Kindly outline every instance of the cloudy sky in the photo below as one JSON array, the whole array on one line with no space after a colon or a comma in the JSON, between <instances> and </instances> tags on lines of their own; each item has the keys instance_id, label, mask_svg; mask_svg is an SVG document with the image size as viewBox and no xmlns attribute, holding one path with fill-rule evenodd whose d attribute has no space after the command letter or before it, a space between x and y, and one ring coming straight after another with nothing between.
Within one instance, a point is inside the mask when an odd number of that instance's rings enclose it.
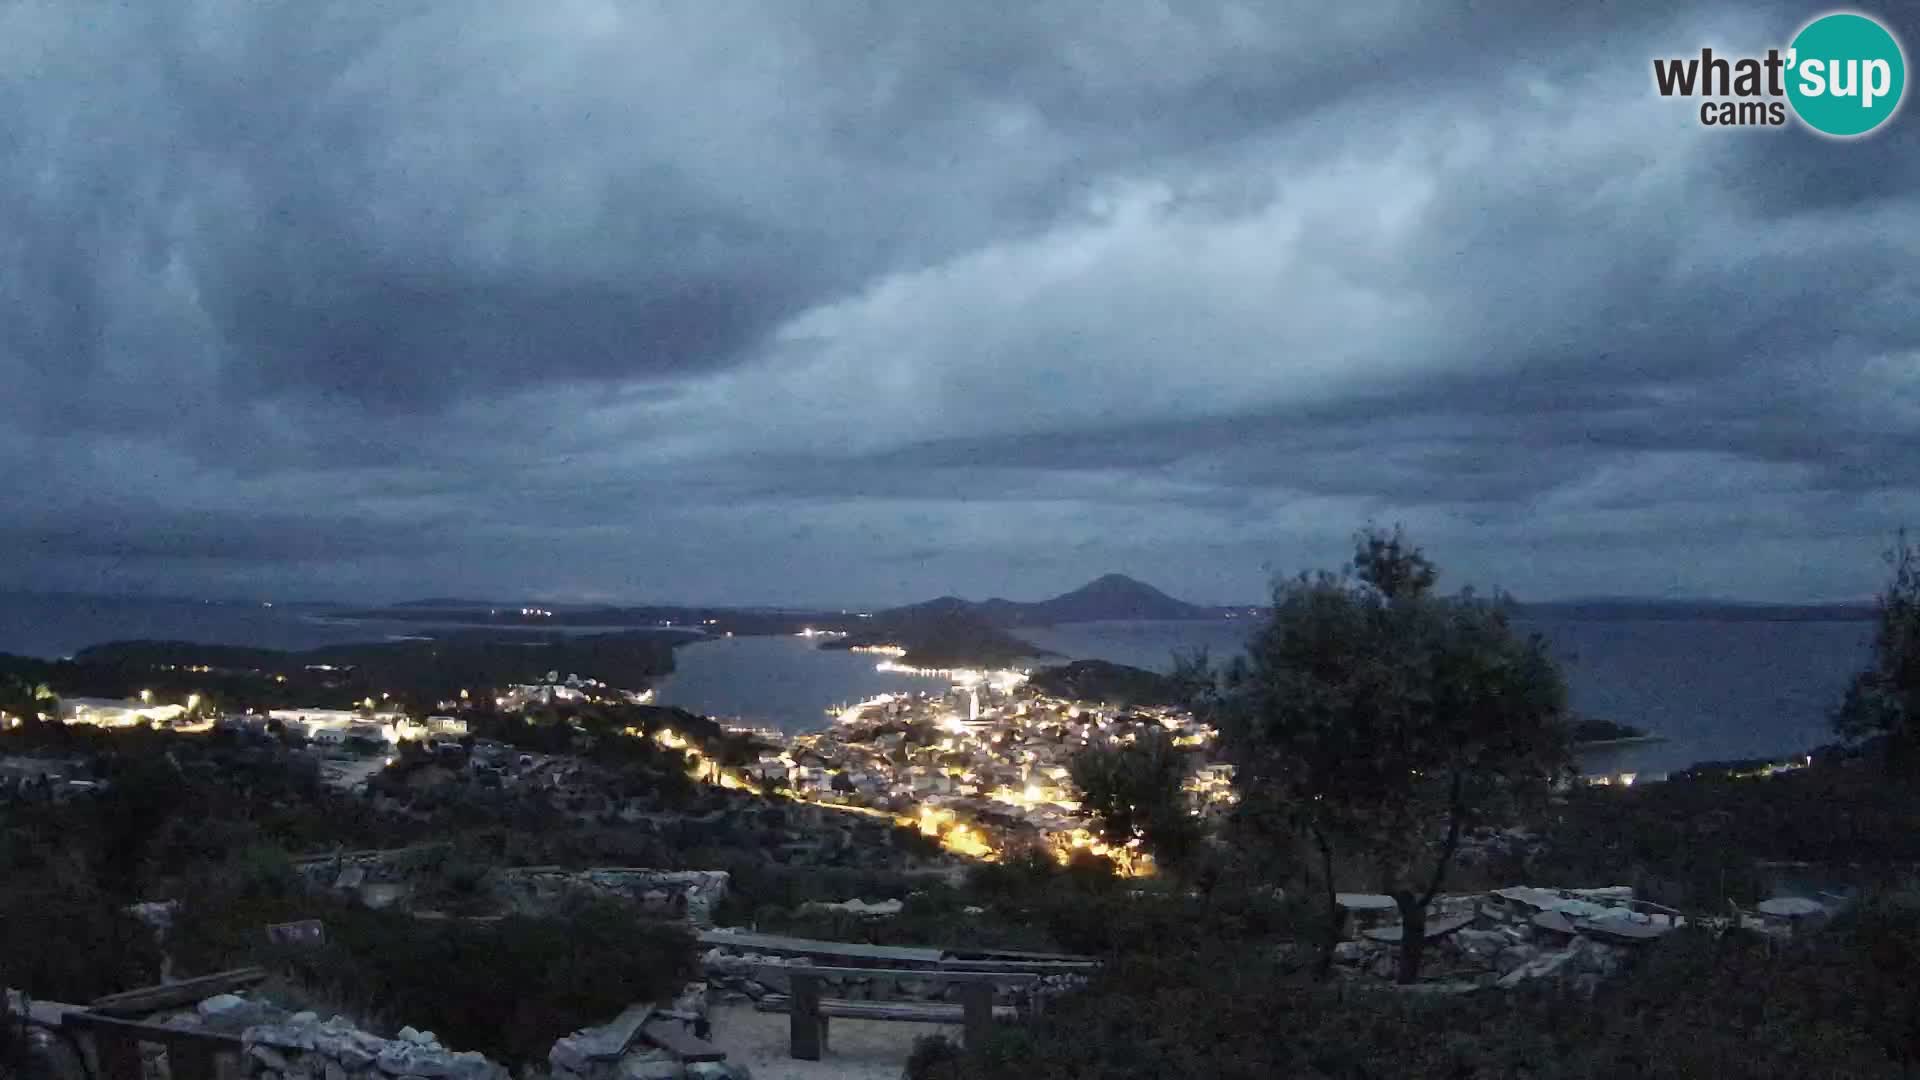
<instances>
[{"instance_id":1,"label":"cloudy sky","mask_svg":"<svg viewBox=\"0 0 1920 1080\"><path fill-rule=\"evenodd\" d=\"M1795 4L1473 4L1101 0L1097 3L543 0L539 3L12 0L0 11L0 587L383 599L441 593L588 599L880 604L948 593L1038 598L1117 569L1199 602L1256 600L1271 574L1337 563L1360 524L1403 522L1457 583L1503 586L1526 598L1628 593L1810 601L1870 594L1894 529L1920 522L1920 132L1912 108L1868 140L1831 142L1800 129L1716 130L1652 91L1650 58L1781 46L1817 9Z\"/></svg>"}]
</instances>

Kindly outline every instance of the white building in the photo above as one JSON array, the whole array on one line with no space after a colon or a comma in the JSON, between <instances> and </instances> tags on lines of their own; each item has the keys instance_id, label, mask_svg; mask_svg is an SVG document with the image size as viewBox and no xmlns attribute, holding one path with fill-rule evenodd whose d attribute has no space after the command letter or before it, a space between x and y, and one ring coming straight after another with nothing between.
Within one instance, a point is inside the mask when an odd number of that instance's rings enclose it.
<instances>
[{"instance_id":1,"label":"white building","mask_svg":"<svg viewBox=\"0 0 1920 1080\"><path fill-rule=\"evenodd\" d=\"M68 724L86 724L104 727L136 726L148 723L164 723L177 719L186 712L185 707L177 704L157 705L134 699L122 700L75 697L61 699L61 720Z\"/></svg>"}]
</instances>

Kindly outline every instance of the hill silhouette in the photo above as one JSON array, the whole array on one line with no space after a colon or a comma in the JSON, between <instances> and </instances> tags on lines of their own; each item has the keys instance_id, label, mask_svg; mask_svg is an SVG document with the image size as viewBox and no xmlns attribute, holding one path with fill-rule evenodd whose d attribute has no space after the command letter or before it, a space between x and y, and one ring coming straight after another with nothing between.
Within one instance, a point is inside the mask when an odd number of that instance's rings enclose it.
<instances>
[{"instance_id":1,"label":"hill silhouette","mask_svg":"<svg viewBox=\"0 0 1920 1080\"><path fill-rule=\"evenodd\" d=\"M1177 599L1152 586L1122 574L1109 573L1071 591L1039 602L1020 602L997 598L975 603L951 595L881 613L881 617L950 617L966 615L996 627L1041 626L1062 623L1114 620L1186 620L1218 618L1224 613L1221 609L1192 604Z\"/></svg>"}]
</instances>

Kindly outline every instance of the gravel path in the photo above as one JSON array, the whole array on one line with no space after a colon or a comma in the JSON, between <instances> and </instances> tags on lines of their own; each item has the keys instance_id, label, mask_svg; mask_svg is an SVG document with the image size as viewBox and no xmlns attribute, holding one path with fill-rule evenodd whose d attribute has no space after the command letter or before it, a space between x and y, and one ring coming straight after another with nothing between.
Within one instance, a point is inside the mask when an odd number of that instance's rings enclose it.
<instances>
[{"instance_id":1,"label":"gravel path","mask_svg":"<svg viewBox=\"0 0 1920 1080\"><path fill-rule=\"evenodd\" d=\"M746 1064L758 1080L900 1080L915 1037L942 1032L957 1042L961 1037L960 1026L837 1018L832 1020L828 1047L820 1062L797 1061L789 1056L789 1018L783 1013L760 1013L750 1004L715 1005L711 1010L712 1041L727 1053L728 1061Z\"/></svg>"}]
</instances>

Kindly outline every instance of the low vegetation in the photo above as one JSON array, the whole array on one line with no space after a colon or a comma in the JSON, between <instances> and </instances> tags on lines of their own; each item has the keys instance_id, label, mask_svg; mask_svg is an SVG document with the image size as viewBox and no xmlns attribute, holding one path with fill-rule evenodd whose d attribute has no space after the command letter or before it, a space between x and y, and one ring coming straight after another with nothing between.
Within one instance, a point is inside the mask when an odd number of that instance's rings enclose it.
<instances>
[{"instance_id":1,"label":"low vegetation","mask_svg":"<svg viewBox=\"0 0 1920 1080\"><path fill-rule=\"evenodd\" d=\"M271 853L255 851L187 879L182 886L183 908L169 936L169 947L183 972L204 972L258 963L277 973L290 1004L342 1012L389 1034L403 1024L434 1031L448 1046L481 1051L503 1062L542 1061L553 1040L571 1030L603 1022L637 1000L670 1000L697 971L692 938L683 926L649 920L628 905L605 901L586 902L548 916L422 920L400 911L376 911L309 893ZM327 941L318 947L264 945L266 924L318 917L325 925Z\"/></svg>"},{"instance_id":2,"label":"low vegetation","mask_svg":"<svg viewBox=\"0 0 1920 1080\"><path fill-rule=\"evenodd\" d=\"M1199 951L1156 950L1124 958L1104 970L1086 993L1070 997L1031 1026L1002 1028L988 1046L962 1054L935 1045L919 1049L910 1075L932 1080L1013 1080L1036 1076L1117 1080L1171 1076L1345 1078L1400 1076L1468 1078L1757 1077L1899 1077L1920 1064L1920 909L1910 899L1872 902L1818 936L1782 951L1742 938L1683 935L1648 953L1643 965L1590 998L1548 989L1445 997L1320 986L1227 939Z\"/></svg>"}]
</instances>

